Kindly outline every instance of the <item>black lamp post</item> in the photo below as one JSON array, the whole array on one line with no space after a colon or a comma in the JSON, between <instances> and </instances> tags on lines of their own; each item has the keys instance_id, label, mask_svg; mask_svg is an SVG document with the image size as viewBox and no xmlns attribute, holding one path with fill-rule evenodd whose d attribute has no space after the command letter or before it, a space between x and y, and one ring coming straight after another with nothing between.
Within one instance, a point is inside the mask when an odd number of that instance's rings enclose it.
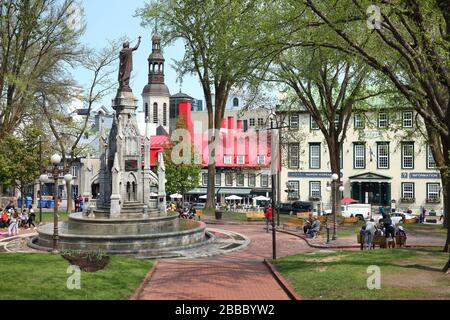
<instances>
[{"instance_id":1,"label":"black lamp post","mask_svg":"<svg viewBox=\"0 0 450 320\"><path fill-rule=\"evenodd\" d=\"M344 191L344 186L343 186L341 181L339 181L339 176L337 173L333 173L331 177L332 178L331 185L332 186L328 185L327 188L328 191L331 191L332 213L333 217L333 229L332 240L336 240L337 238L337 213L338 209L337 205L338 201L338 196L337 192L338 190L342 192Z\"/></svg>"}]
</instances>

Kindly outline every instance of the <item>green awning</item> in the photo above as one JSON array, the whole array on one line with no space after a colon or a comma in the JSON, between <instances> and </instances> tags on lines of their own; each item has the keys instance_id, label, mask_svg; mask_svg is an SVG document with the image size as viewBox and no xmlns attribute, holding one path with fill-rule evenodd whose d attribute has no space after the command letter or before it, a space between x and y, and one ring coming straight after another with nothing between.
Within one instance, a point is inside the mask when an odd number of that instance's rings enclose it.
<instances>
[{"instance_id":1,"label":"green awning","mask_svg":"<svg viewBox=\"0 0 450 320\"><path fill-rule=\"evenodd\" d=\"M252 188L243 188L223 187L216 187L215 189L215 193L217 194L230 195L242 195L246 196L251 194ZM200 194L202 195L207 194L207 188L195 188L188 192L187 194Z\"/></svg>"}]
</instances>

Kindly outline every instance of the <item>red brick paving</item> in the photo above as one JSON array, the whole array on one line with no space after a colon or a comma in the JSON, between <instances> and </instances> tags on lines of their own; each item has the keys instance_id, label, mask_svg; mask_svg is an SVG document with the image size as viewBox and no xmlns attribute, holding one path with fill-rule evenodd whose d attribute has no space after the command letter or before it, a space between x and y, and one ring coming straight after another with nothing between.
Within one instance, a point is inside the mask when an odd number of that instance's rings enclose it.
<instances>
[{"instance_id":1,"label":"red brick paving","mask_svg":"<svg viewBox=\"0 0 450 320\"><path fill-rule=\"evenodd\" d=\"M272 259L272 234L264 231L262 225L214 225L214 227L221 228L244 234L252 240L251 244L246 249L219 256L192 260L161 260L151 280L141 293L140 299L151 300L176 300L180 299L193 300L285 300L290 299L273 277L267 267L263 263L263 259ZM299 252L310 250L303 240L291 235L277 233L277 244L278 256L290 255Z\"/></svg>"}]
</instances>

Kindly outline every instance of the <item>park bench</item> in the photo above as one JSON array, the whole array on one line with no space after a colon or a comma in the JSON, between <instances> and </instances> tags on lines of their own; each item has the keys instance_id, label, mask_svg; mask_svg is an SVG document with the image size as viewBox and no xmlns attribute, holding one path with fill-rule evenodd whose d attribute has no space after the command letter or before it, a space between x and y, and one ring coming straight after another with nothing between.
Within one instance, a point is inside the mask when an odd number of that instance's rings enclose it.
<instances>
[{"instance_id":1,"label":"park bench","mask_svg":"<svg viewBox=\"0 0 450 320\"><path fill-rule=\"evenodd\" d=\"M296 214L297 218L302 219L308 219L311 215L312 217L312 213L308 212L299 212Z\"/></svg>"},{"instance_id":2,"label":"park bench","mask_svg":"<svg viewBox=\"0 0 450 320\"><path fill-rule=\"evenodd\" d=\"M283 229L289 228L291 227L295 229L293 230L298 230L303 228L304 224L304 220L293 217L292 217L282 224Z\"/></svg>"},{"instance_id":3,"label":"park bench","mask_svg":"<svg viewBox=\"0 0 450 320\"><path fill-rule=\"evenodd\" d=\"M416 223L417 218L415 217L411 219L405 219L404 223L407 224L411 224Z\"/></svg>"},{"instance_id":4,"label":"park bench","mask_svg":"<svg viewBox=\"0 0 450 320\"><path fill-rule=\"evenodd\" d=\"M347 218L343 218L343 219L340 223L340 224L351 223L358 223L359 219L358 217L345 217Z\"/></svg>"},{"instance_id":5,"label":"park bench","mask_svg":"<svg viewBox=\"0 0 450 320\"><path fill-rule=\"evenodd\" d=\"M396 246L403 247L406 245L406 241L405 237L398 235L396 235L395 238Z\"/></svg>"},{"instance_id":6,"label":"park bench","mask_svg":"<svg viewBox=\"0 0 450 320\"><path fill-rule=\"evenodd\" d=\"M256 211L250 211L246 213L246 216L247 220L266 220L264 212Z\"/></svg>"},{"instance_id":7,"label":"park bench","mask_svg":"<svg viewBox=\"0 0 450 320\"><path fill-rule=\"evenodd\" d=\"M329 219L325 216L319 216L318 219L321 223L321 227L322 229L322 225L326 224L328 220Z\"/></svg>"}]
</instances>

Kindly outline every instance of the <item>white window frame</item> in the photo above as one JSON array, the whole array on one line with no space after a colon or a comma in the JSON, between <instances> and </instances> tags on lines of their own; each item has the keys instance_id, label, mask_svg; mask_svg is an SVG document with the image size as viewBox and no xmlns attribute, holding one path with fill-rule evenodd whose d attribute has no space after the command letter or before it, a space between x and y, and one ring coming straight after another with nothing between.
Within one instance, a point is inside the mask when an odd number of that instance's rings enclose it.
<instances>
[{"instance_id":1,"label":"white window frame","mask_svg":"<svg viewBox=\"0 0 450 320\"><path fill-rule=\"evenodd\" d=\"M379 112L378 115L378 127L381 128L387 128L389 124L388 114L385 112Z\"/></svg>"},{"instance_id":2,"label":"white window frame","mask_svg":"<svg viewBox=\"0 0 450 320\"><path fill-rule=\"evenodd\" d=\"M224 155L224 164L232 164L232 156L230 155Z\"/></svg>"},{"instance_id":3,"label":"white window frame","mask_svg":"<svg viewBox=\"0 0 450 320\"><path fill-rule=\"evenodd\" d=\"M406 111L402 112L402 124L403 128L413 128L413 122L414 116L413 111ZM405 115L409 115L411 117L409 118L405 118Z\"/></svg>"},{"instance_id":4,"label":"white window frame","mask_svg":"<svg viewBox=\"0 0 450 320\"><path fill-rule=\"evenodd\" d=\"M219 173L216 172L215 179L215 186L221 186L221 183L222 175L219 171Z\"/></svg>"},{"instance_id":5,"label":"white window frame","mask_svg":"<svg viewBox=\"0 0 450 320\"><path fill-rule=\"evenodd\" d=\"M364 118L362 114L355 114L354 117L354 128L359 129L364 129L365 127L365 123Z\"/></svg>"},{"instance_id":6,"label":"white window frame","mask_svg":"<svg viewBox=\"0 0 450 320\"><path fill-rule=\"evenodd\" d=\"M78 175L78 166L71 166L71 175L74 177L72 178L76 178Z\"/></svg>"},{"instance_id":7,"label":"white window frame","mask_svg":"<svg viewBox=\"0 0 450 320\"><path fill-rule=\"evenodd\" d=\"M236 164L242 165L245 164L245 156L243 155L237 155L236 158Z\"/></svg>"},{"instance_id":8,"label":"white window frame","mask_svg":"<svg viewBox=\"0 0 450 320\"><path fill-rule=\"evenodd\" d=\"M389 143L377 143L377 168L380 169L389 169L390 165ZM387 151L385 155L380 155L380 150L384 149L381 147L386 147L387 149ZM382 160L384 160L386 161L386 165L380 165L382 164Z\"/></svg>"},{"instance_id":9,"label":"white window frame","mask_svg":"<svg viewBox=\"0 0 450 320\"><path fill-rule=\"evenodd\" d=\"M318 130L320 129L317 123L313 117L314 116L310 115L310 129L313 130Z\"/></svg>"},{"instance_id":10,"label":"white window frame","mask_svg":"<svg viewBox=\"0 0 450 320\"><path fill-rule=\"evenodd\" d=\"M299 191L300 186L300 182L295 180L292 180L287 182L289 189L293 189L295 191L293 192L289 192L288 195L288 199L299 199L300 195L300 189Z\"/></svg>"},{"instance_id":11,"label":"white window frame","mask_svg":"<svg viewBox=\"0 0 450 320\"><path fill-rule=\"evenodd\" d=\"M154 124L158 124L158 104L155 102L152 107L153 109L152 108L153 115L153 119L152 119Z\"/></svg>"},{"instance_id":12,"label":"white window frame","mask_svg":"<svg viewBox=\"0 0 450 320\"><path fill-rule=\"evenodd\" d=\"M249 118L249 127L254 127L255 125L255 118Z\"/></svg>"},{"instance_id":13,"label":"white window frame","mask_svg":"<svg viewBox=\"0 0 450 320\"><path fill-rule=\"evenodd\" d=\"M258 118L257 122L258 126L264 126L264 118Z\"/></svg>"},{"instance_id":14,"label":"white window frame","mask_svg":"<svg viewBox=\"0 0 450 320\"><path fill-rule=\"evenodd\" d=\"M257 159L257 163L262 165L265 164L265 155L258 155Z\"/></svg>"},{"instance_id":15,"label":"white window frame","mask_svg":"<svg viewBox=\"0 0 450 320\"><path fill-rule=\"evenodd\" d=\"M366 147L364 143L354 143L354 169L365 169L366 165L366 151L365 149ZM358 165L358 160L359 162L360 165ZM361 148L359 151L358 148ZM362 165L361 163L362 160ZM362 154L361 152L362 150Z\"/></svg>"},{"instance_id":16,"label":"white window frame","mask_svg":"<svg viewBox=\"0 0 450 320\"><path fill-rule=\"evenodd\" d=\"M227 172L226 174L225 172L225 186L233 186L233 174L231 172ZM231 182L229 182L229 178L231 177Z\"/></svg>"},{"instance_id":17,"label":"white window frame","mask_svg":"<svg viewBox=\"0 0 450 320\"><path fill-rule=\"evenodd\" d=\"M440 199L440 190L441 188L439 183L427 183L427 199ZM433 188L435 188L435 190L430 190Z\"/></svg>"},{"instance_id":18,"label":"white window frame","mask_svg":"<svg viewBox=\"0 0 450 320\"><path fill-rule=\"evenodd\" d=\"M310 143L309 146L309 168L312 169L320 169L321 167L321 147L320 143Z\"/></svg>"},{"instance_id":19,"label":"white window frame","mask_svg":"<svg viewBox=\"0 0 450 320\"><path fill-rule=\"evenodd\" d=\"M319 181L310 181L309 184L310 188L309 193L310 193L310 197L319 198L321 197L321 182Z\"/></svg>"},{"instance_id":20,"label":"white window frame","mask_svg":"<svg viewBox=\"0 0 450 320\"><path fill-rule=\"evenodd\" d=\"M290 115L289 120L289 129L292 130L299 130L299 119L300 121L299 115Z\"/></svg>"},{"instance_id":21,"label":"white window frame","mask_svg":"<svg viewBox=\"0 0 450 320\"><path fill-rule=\"evenodd\" d=\"M237 173L236 176L236 186L242 187L245 186L245 177L244 173Z\"/></svg>"},{"instance_id":22,"label":"white window frame","mask_svg":"<svg viewBox=\"0 0 450 320\"><path fill-rule=\"evenodd\" d=\"M249 173L248 176L248 186L251 187L255 187L256 185L256 174Z\"/></svg>"},{"instance_id":23,"label":"white window frame","mask_svg":"<svg viewBox=\"0 0 450 320\"><path fill-rule=\"evenodd\" d=\"M427 169L435 169L436 167L436 163L434 157L432 153L431 146L429 145L427 145Z\"/></svg>"},{"instance_id":24,"label":"white window frame","mask_svg":"<svg viewBox=\"0 0 450 320\"><path fill-rule=\"evenodd\" d=\"M267 174L261 174L260 179L260 185L261 187L265 187L265 188L269 187L269 175Z\"/></svg>"},{"instance_id":25,"label":"white window frame","mask_svg":"<svg viewBox=\"0 0 450 320\"><path fill-rule=\"evenodd\" d=\"M402 147L401 153L402 169L414 169L414 143L402 143L401 147Z\"/></svg>"},{"instance_id":26,"label":"white window frame","mask_svg":"<svg viewBox=\"0 0 450 320\"><path fill-rule=\"evenodd\" d=\"M415 186L414 182L403 182L401 186L402 188L402 198L405 199L414 199L415 197Z\"/></svg>"},{"instance_id":27,"label":"white window frame","mask_svg":"<svg viewBox=\"0 0 450 320\"><path fill-rule=\"evenodd\" d=\"M202 184L203 186L207 186L208 182L208 173L202 173Z\"/></svg>"},{"instance_id":28,"label":"white window frame","mask_svg":"<svg viewBox=\"0 0 450 320\"><path fill-rule=\"evenodd\" d=\"M299 162L300 164L299 157L300 148L299 150L299 144L295 143L296 144L289 144L289 153L288 151L289 157L289 168L295 169L299 168ZM292 150L293 148L294 150L294 151Z\"/></svg>"}]
</instances>

